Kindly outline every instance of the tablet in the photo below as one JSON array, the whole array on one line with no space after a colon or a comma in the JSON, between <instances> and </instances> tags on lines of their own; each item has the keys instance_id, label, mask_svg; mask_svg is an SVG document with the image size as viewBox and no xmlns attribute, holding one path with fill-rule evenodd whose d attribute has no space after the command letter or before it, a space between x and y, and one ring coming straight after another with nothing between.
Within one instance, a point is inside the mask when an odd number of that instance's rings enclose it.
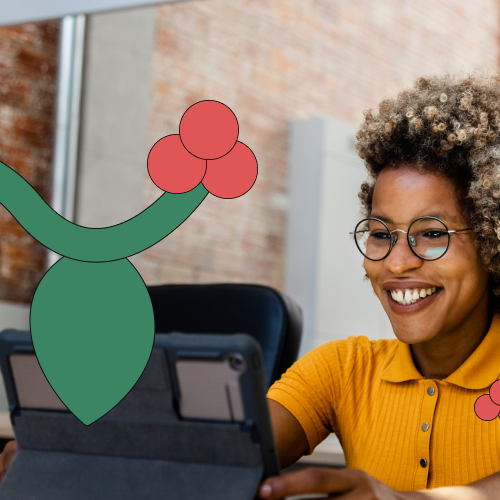
<instances>
[{"instance_id":1,"label":"tablet","mask_svg":"<svg viewBox=\"0 0 500 500\"><path fill-rule=\"evenodd\" d=\"M242 334L224 335L202 334L156 334L154 346L148 365L132 390L117 406L93 424L85 427L61 402L45 378L34 353L29 332L6 330L0 334L0 364L6 387L14 430L19 450L0 488L0 495L10 498L65 499L150 499L162 497L177 500L192 498L211 500L220 499L254 499L260 483L267 477L280 474L266 395L266 385L260 346L252 337Z\"/></svg>"}]
</instances>

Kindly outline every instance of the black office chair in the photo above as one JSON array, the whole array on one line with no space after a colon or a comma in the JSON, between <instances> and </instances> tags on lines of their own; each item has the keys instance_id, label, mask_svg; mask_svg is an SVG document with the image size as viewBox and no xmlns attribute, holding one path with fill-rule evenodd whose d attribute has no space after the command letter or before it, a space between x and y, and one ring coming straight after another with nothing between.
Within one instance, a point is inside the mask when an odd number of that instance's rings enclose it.
<instances>
[{"instance_id":1,"label":"black office chair","mask_svg":"<svg viewBox=\"0 0 500 500\"><path fill-rule=\"evenodd\" d=\"M245 284L230 284L147 286L151 298L155 319L155 332L160 333L182 332L187 333L216 333L220 334L243 333L251 335L259 342L262 349L267 383L269 388L290 367L297 358L302 332L302 313L300 307L286 295L266 286Z\"/></svg>"}]
</instances>

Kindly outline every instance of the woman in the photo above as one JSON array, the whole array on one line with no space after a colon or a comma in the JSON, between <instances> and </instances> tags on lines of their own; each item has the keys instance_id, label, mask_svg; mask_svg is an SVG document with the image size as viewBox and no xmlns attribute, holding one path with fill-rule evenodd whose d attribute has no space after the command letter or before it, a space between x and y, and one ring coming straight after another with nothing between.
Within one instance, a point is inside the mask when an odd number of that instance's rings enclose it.
<instances>
[{"instance_id":1,"label":"woman","mask_svg":"<svg viewBox=\"0 0 500 500\"><path fill-rule=\"evenodd\" d=\"M355 242L364 256L364 267L374 290L390 320L397 339L370 341L365 337L354 337L321 345L296 362L269 391L268 396L282 468L309 452L331 432L336 432L345 451L347 470L309 469L266 480L259 491L262 498L275 499L302 493L322 493L344 499L500 499L500 420L483 421L475 414L474 403L500 376L500 318L496 315L500 305L500 76L477 74L463 78L446 76L419 79L412 88L380 104L378 112L368 112L357 136L357 148L370 173L370 180L362 185L360 196L366 220L355 228Z\"/></svg>"}]
</instances>

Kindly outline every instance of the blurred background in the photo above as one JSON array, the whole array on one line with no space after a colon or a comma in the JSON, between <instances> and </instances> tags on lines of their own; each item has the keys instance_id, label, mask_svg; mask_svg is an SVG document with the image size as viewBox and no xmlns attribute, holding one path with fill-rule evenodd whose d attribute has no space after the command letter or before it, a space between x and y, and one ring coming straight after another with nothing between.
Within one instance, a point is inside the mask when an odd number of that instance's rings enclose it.
<instances>
[{"instance_id":1,"label":"blurred background","mask_svg":"<svg viewBox=\"0 0 500 500\"><path fill-rule=\"evenodd\" d=\"M266 284L290 294L303 307L305 324L301 354L326 341L351 335L367 335L373 339L393 336L390 325L369 284L363 280L362 260L348 234L360 218L357 191L366 174L354 148L355 131L365 111L426 74L467 71L479 66L498 67L500 46L499 0L441 0L187 0L105 12L81 13L54 20L51 12L34 15L35 22L5 25L0 28L0 160L21 174L56 211L80 225L102 227L122 222L146 208L162 194L148 176L146 162L149 149L163 136L177 132L182 113L191 105L203 99L219 100L231 108L239 119L240 139L254 151L259 163L258 180L249 192L236 200L222 200L210 195L181 227L161 242L131 259L147 284L237 282ZM0 328L29 329L29 306L40 279L56 258L37 242L0 205ZM0 411L8 408L4 397L0 394Z\"/></svg>"},{"instance_id":2,"label":"blurred background","mask_svg":"<svg viewBox=\"0 0 500 500\"><path fill-rule=\"evenodd\" d=\"M466 71L479 66L498 67L500 45L499 2L495 0L460 1L348 0L188 0L101 12L97 1L93 13L46 20L43 15L54 15L49 7L39 7L34 22L0 26L0 160L21 174L58 213L83 226L102 227L122 222L149 206L161 193L148 176L146 162L149 150L160 137L177 132L182 113L195 102L205 99L219 100L232 108L240 123L240 140L252 147L260 165L255 187L240 199L224 200L209 196L194 214L168 238L131 259L147 284L176 283L248 282L265 284L289 293L305 310L305 329L301 354L326 341L354 334L376 338L392 336L388 321L363 276L362 262L348 233L359 219L358 188L365 175L354 149L354 132L365 111L425 74ZM29 328L29 304L43 274L57 258L27 234L6 209L0 206L0 327Z\"/></svg>"}]
</instances>

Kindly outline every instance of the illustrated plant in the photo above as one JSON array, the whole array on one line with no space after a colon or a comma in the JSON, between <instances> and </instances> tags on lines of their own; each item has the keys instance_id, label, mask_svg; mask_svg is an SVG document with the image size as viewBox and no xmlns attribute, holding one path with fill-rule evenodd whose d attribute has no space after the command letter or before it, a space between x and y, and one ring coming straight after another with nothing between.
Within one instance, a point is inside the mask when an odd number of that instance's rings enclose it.
<instances>
[{"instance_id":1,"label":"illustrated plant","mask_svg":"<svg viewBox=\"0 0 500 500\"><path fill-rule=\"evenodd\" d=\"M209 193L221 198L236 198L248 191L257 179L257 161L251 150L238 140L239 130L237 119L228 107L216 101L202 101L190 107L182 117L178 134L165 137L156 142L148 155L148 169L151 179L165 193L141 213L122 223L107 228L88 228L69 222L51 209L27 181L6 165L0 162L0 201L26 230L43 245L62 256L46 273L36 289L30 310L30 330L37 359L48 381L65 406L83 423L88 425L99 419L123 399L141 376L151 354L155 332L153 310L145 283L128 258L150 247L170 234L193 213Z\"/></svg>"}]
</instances>

